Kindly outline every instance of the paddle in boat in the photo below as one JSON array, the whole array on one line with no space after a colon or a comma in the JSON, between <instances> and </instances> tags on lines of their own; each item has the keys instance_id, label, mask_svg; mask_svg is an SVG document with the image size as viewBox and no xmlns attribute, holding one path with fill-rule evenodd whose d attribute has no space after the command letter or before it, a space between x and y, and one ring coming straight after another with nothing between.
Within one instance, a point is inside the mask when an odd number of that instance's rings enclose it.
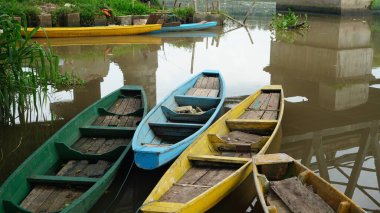
<instances>
[{"instance_id":1,"label":"paddle in boat","mask_svg":"<svg viewBox=\"0 0 380 213\"><path fill-rule=\"evenodd\" d=\"M3 184L0 188L0 212L87 212L103 194L114 178L123 159L131 148L131 141L137 125L147 111L146 97L143 88L139 86L125 86L91 105L70 121L49 139L18 167Z\"/></svg>"},{"instance_id":2,"label":"paddle in boat","mask_svg":"<svg viewBox=\"0 0 380 213\"><path fill-rule=\"evenodd\" d=\"M283 91L281 86L272 85L263 87L262 89L248 97L225 114L212 125L189 146L177 159L163 176L147 198L141 208L142 212L204 212L208 210L216 204L231 192L245 180L252 171L252 156L257 155L264 154L274 140L279 140L277 132L279 131L283 115L284 106Z\"/></svg>"},{"instance_id":3,"label":"paddle in boat","mask_svg":"<svg viewBox=\"0 0 380 213\"><path fill-rule=\"evenodd\" d=\"M285 154L280 153L276 154L258 155L253 157L253 170L255 186L258 196L259 201L264 213L275 212L306 212L310 213L317 212L323 212L354 213L366 212L356 204L349 198L323 179L297 161Z\"/></svg>"},{"instance_id":4,"label":"paddle in boat","mask_svg":"<svg viewBox=\"0 0 380 213\"><path fill-rule=\"evenodd\" d=\"M213 22L201 21L203 22L186 24L181 24L178 26L163 26L160 30L152 31L151 33L153 34L169 32L176 32L191 31L195 31L208 29L213 27L217 26L217 22Z\"/></svg>"},{"instance_id":5,"label":"paddle in boat","mask_svg":"<svg viewBox=\"0 0 380 213\"><path fill-rule=\"evenodd\" d=\"M105 36L121 36L141 34L158 30L162 29L160 24L149 24L147 25L143 25L121 26L105 26L83 27L47 27L38 29L33 36L35 38L39 38L43 37L54 38L77 37L82 37ZM30 34L35 28L28 28L27 30Z\"/></svg>"},{"instance_id":6,"label":"paddle in boat","mask_svg":"<svg viewBox=\"0 0 380 213\"><path fill-rule=\"evenodd\" d=\"M180 86L154 107L142 121L137 129L132 141L132 145L135 156L135 161L138 167L145 169L155 169L165 164L174 159L194 141L202 132L208 128L218 115L222 107L225 97L225 83L219 71L205 70L192 78Z\"/></svg>"}]
</instances>

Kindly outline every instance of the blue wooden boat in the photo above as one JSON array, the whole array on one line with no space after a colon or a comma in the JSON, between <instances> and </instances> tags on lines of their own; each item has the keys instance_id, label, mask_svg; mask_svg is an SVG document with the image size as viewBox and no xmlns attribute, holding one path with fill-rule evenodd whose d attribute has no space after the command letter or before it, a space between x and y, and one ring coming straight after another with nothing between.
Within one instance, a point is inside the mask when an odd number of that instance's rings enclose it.
<instances>
[{"instance_id":1,"label":"blue wooden boat","mask_svg":"<svg viewBox=\"0 0 380 213\"><path fill-rule=\"evenodd\" d=\"M162 27L160 30L152 31L151 34L161 33L170 32L175 32L190 31L194 31L208 29L217 26L217 22L204 22L199 23L183 24L176 26Z\"/></svg>"},{"instance_id":2,"label":"blue wooden boat","mask_svg":"<svg viewBox=\"0 0 380 213\"><path fill-rule=\"evenodd\" d=\"M175 158L199 136L203 131L207 129L216 118L222 107L225 97L225 84L221 75L218 71L206 70L192 78L183 84L166 97L163 101L156 105L140 123L132 140L132 147L135 153L135 161L138 167L145 169L154 169L161 166ZM183 106L190 106L200 108L204 112L193 114L175 112L175 108Z\"/></svg>"}]
</instances>

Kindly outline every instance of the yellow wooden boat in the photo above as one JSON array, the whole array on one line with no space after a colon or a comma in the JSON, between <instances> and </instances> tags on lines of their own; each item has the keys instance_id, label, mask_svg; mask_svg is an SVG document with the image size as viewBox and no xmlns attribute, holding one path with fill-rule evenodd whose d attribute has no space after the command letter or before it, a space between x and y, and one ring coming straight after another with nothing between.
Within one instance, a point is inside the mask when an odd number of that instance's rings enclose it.
<instances>
[{"instance_id":1,"label":"yellow wooden boat","mask_svg":"<svg viewBox=\"0 0 380 213\"><path fill-rule=\"evenodd\" d=\"M121 26L106 26L84 27L48 27L39 29L34 35L33 37L44 37L54 38L77 37L82 37L105 36L120 36L141 34L161 29L161 24L152 24L150 25L143 25ZM28 28L27 31L30 32L35 28Z\"/></svg>"},{"instance_id":2,"label":"yellow wooden boat","mask_svg":"<svg viewBox=\"0 0 380 213\"><path fill-rule=\"evenodd\" d=\"M361 213L365 211L344 194L340 192L330 184L297 161L285 154L280 153L276 154L258 155L253 157L253 170L255 186L261 206L265 213L286 212L294 212L295 209L298 212L327 212L350 213Z\"/></svg>"},{"instance_id":3,"label":"yellow wooden boat","mask_svg":"<svg viewBox=\"0 0 380 213\"><path fill-rule=\"evenodd\" d=\"M164 175L147 198L141 208L142 212L204 212L211 208L243 182L252 171L252 155L260 154L264 154L272 142L276 138L276 134L280 127L284 109L283 92L281 86L267 86L250 96L225 114L201 135L181 154Z\"/></svg>"}]
</instances>

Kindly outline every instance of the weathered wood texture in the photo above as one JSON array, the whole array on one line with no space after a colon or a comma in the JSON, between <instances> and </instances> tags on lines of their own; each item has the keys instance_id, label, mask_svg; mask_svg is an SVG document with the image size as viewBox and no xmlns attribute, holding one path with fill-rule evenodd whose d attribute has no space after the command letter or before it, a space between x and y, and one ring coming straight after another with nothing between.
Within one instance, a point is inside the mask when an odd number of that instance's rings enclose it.
<instances>
[{"instance_id":1,"label":"weathered wood texture","mask_svg":"<svg viewBox=\"0 0 380 213\"><path fill-rule=\"evenodd\" d=\"M276 120L278 116L278 112L280 103L280 93L261 93L258 98L254 101L240 117L240 119L248 119L261 120L259 119L266 120Z\"/></svg>"},{"instance_id":2,"label":"weathered wood texture","mask_svg":"<svg viewBox=\"0 0 380 213\"><path fill-rule=\"evenodd\" d=\"M73 144L72 148L82 153L95 154L103 154L111 151L122 145L127 145L129 144L131 139L125 138L93 138L83 137Z\"/></svg>"},{"instance_id":3,"label":"weathered wood texture","mask_svg":"<svg viewBox=\"0 0 380 213\"><path fill-rule=\"evenodd\" d=\"M27 197L21 202L21 207L22 207L32 212L58 212L70 204L75 200L81 196L85 191L83 188L63 187L44 185L36 185L31 191Z\"/></svg>"},{"instance_id":4,"label":"weathered wood texture","mask_svg":"<svg viewBox=\"0 0 380 213\"><path fill-rule=\"evenodd\" d=\"M75 161L77 160L73 160L69 161L60 169L56 175L60 176L85 177L96 178L102 177L111 166L112 164L111 162L100 160L95 163L90 163L89 161L85 160Z\"/></svg>"},{"instance_id":5,"label":"weathered wood texture","mask_svg":"<svg viewBox=\"0 0 380 213\"><path fill-rule=\"evenodd\" d=\"M129 98L119 98L108 110L109 112L117 114L118 115L107 115L99 116L92 125L104 126L125 127L136 127L139 121L141 121L141 116L125 116L129 113L135 112L137 110L141 108L141 99L128 97Z\"/></svg>"},{"instance_id":6,"label":"weathered wood texture","mask_svg":"<svg viewBox=\"0 0 380 213\"><path fill-rule=\"evenodd\" d=\"M184 176L167 191L160 199L160 201L167 202L174 202L185 203L198 196L211 187L215 185L233 173L236 170L232 168L194 167L192 167L186 172Z\"/></svg>"},{"instance_id":7,"label":"weathered wood texture","mask_svg":"<svg viewBox=\"0 0 380 213\"><path fill-rule=\"evenodd\" d=\"M219 93L219 78L215 77L202 77L198 79L194 86L187 91L186 95L193 96L213 97L217 97Z\"/></svg>"},{"instance_id":8,"label":"weathered wood texture","mask_svg":"<svg viewBox=\"0 0 380 213\"><path fill-rule=\"evenodd\" d=\"M259 135L247 133L240 131L232 131L228 133L230 134L221 137L225 142L230 143L246 143L250 144L260 142L263 138L264 137Z\"/></svg>"},{"instance_id":9,"label":"weathered wood texture","mask_svg":"<svg viewBox=\"0 0 380 213\"><path fill-rule=\"evenodd\" d=\"M281 199L292 212L298 212L303 213L310 212L320 212L331 213L335 212L323 199L312 191L312 189L307 188L297 177L294 177L279 181L270 181L270 187Z\"/></svg>"}]
</instances>

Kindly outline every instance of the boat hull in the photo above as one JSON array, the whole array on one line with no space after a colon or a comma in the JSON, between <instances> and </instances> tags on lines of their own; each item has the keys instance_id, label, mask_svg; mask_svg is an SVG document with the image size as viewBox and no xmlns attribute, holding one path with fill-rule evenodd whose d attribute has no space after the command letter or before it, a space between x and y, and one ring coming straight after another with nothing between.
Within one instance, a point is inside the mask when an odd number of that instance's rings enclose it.
<instances>
[{"instance_id":1,"label":"boat hull","mask_svg":"<svg viewBox=\"0 0 380 213\"><path fill-rule=\"evenodd\" d=\"M196 31L208 29L213 27L217 26L217 22L208 22L204 23L200 23L184 24L179 25L181 26L163 27L159 30L151 32L153 34L171 32L177 32L192 31Z\"/></svg>"},{"instance_id":2,"label":"boat hull","mask_svg":"<svg viewBox=\"0 0 380 213\"><path fill-rule=\"evenodd\" d=\"M32 36L35 38L41 38L45 37L52 38L79 37L83 37L106 36L121 36L141 34L159 30L161 29L161 25L157 24L153 24L151 25L144 25L122 26L110 26L88 27L59 27L41 28ZM29 28L26 30L30 33L35 28Z\"/></svg>"},{"instance_id":3,"label":"boat hull","mask_svg":"<svg viewBox=\"0 0 380 213\"><path fill-rule=\"evenodd\" d=\"M252 173L252 160L251 156L239 155L238 150L228 152L233 155L223 155L226 150L222 150L219 142L215 143L213 140L217 134L225 135L229 133L232 127L236 128L241 124L239 117L245 113L250 105L257 100L262 93L275 91L279 96L278 117L274 120L260 120L262 121L249 120L248 124L254 129L259 129L270 128L272 132L269 138L265 138L265 143L260 144L260 150L255 154L260 155L265 154L276 141L280 142L276 139L281 131L281 124L284 107L282 86L265 86L259 91L251 95L221 117L203 133L177 158L152 191L145 201L141 210L144 212L205 212L214 206L235 189ZM204 182L203 177L207 176L208 172L201 177L194 174L194 170L202 170L202 165L206 165L219 171L222 168L220 172L223 173L224 169L233 168L237 168L229 175L225 175L219 182L210 184ZM176 197L186 196L200 187L206 187L203 185L212 186L206 190L201 192L186 200L176 200ZM184 191L178 190L178 186L185 187L194 187L194 190ZM189 182L192 176L200 177L199 181ZM231 146L224 145L221 147L231 148ZM229 126L228 121L236 125ZM217 177L220 175L212 175L209 177ZM175 190L175 196L170 197ZM243 129L247 127L243 126L238 127Z\"/></svg>"},{"instance_id":4,"label":"boat hull","mask_svg":"<svg viewBox=\"0 0 380 213\"><path fill-rule=\"evenodd\" d=\"M130 93L137 94L141 94L142 105L144 109L141 113L143 117L147 112L146 98L142 87L138 86L125 86L96 102L84 110L65 125L50 138L22 163L9 177L0 188L0 212L30 212L23 208L21 203L34 188L38 184L55 186L59 186L63 183L74 185L78 184L86 186L82 194L69 205L65 206L60 212L87 212L96 202L102 195L106 189L112 182L123 160L131 148L131 143L125 145L121 145L112 150L97 154L91 153L83 153L73 148L74 143L83 137L102 137L132 138L136 128L134 127L116 127L94 126L93 121L99 117L100 109L107 109L118 100L121 95L125 95ZM70 175L52 175L52 171L63 171L58 169L73 160L78 161L87 161L91 162L100 160L112 162L111 166L100 177L92 178L74 177Z\"/></svg>"},{"instance_id":5,"label":"boat hull","mask_svg":"<svg viewBox=\"0 0 380 213\"><path fill-rule=\"evenodd\" d=\"M195 76L183 84L166 97L163 101L156 105L141 122L132 141L132 145L135 155L135 161L137 166L143 169L155 169L167 163L175 158L187 148L202 132L208 128L220 113L225 97L225 91L224 80L218 71L206 70ZM220 84L220 90L217 97L201 97L184 95L191 87L195 85L198 79L206 76L213 76L219 78ZM197 106L209 111L207 120L201 115L202 119L195 118L192 116L184 116L184 121L175 116L171 117L165 114L165 110L169 110L175 106L184 105L185 106L190 105ZM167 119L176 119L172 122L168 122ZM171 142L175 139L175 143ZM199 124L200 120L203 123Z\"/></svg>"}]
</instances>

